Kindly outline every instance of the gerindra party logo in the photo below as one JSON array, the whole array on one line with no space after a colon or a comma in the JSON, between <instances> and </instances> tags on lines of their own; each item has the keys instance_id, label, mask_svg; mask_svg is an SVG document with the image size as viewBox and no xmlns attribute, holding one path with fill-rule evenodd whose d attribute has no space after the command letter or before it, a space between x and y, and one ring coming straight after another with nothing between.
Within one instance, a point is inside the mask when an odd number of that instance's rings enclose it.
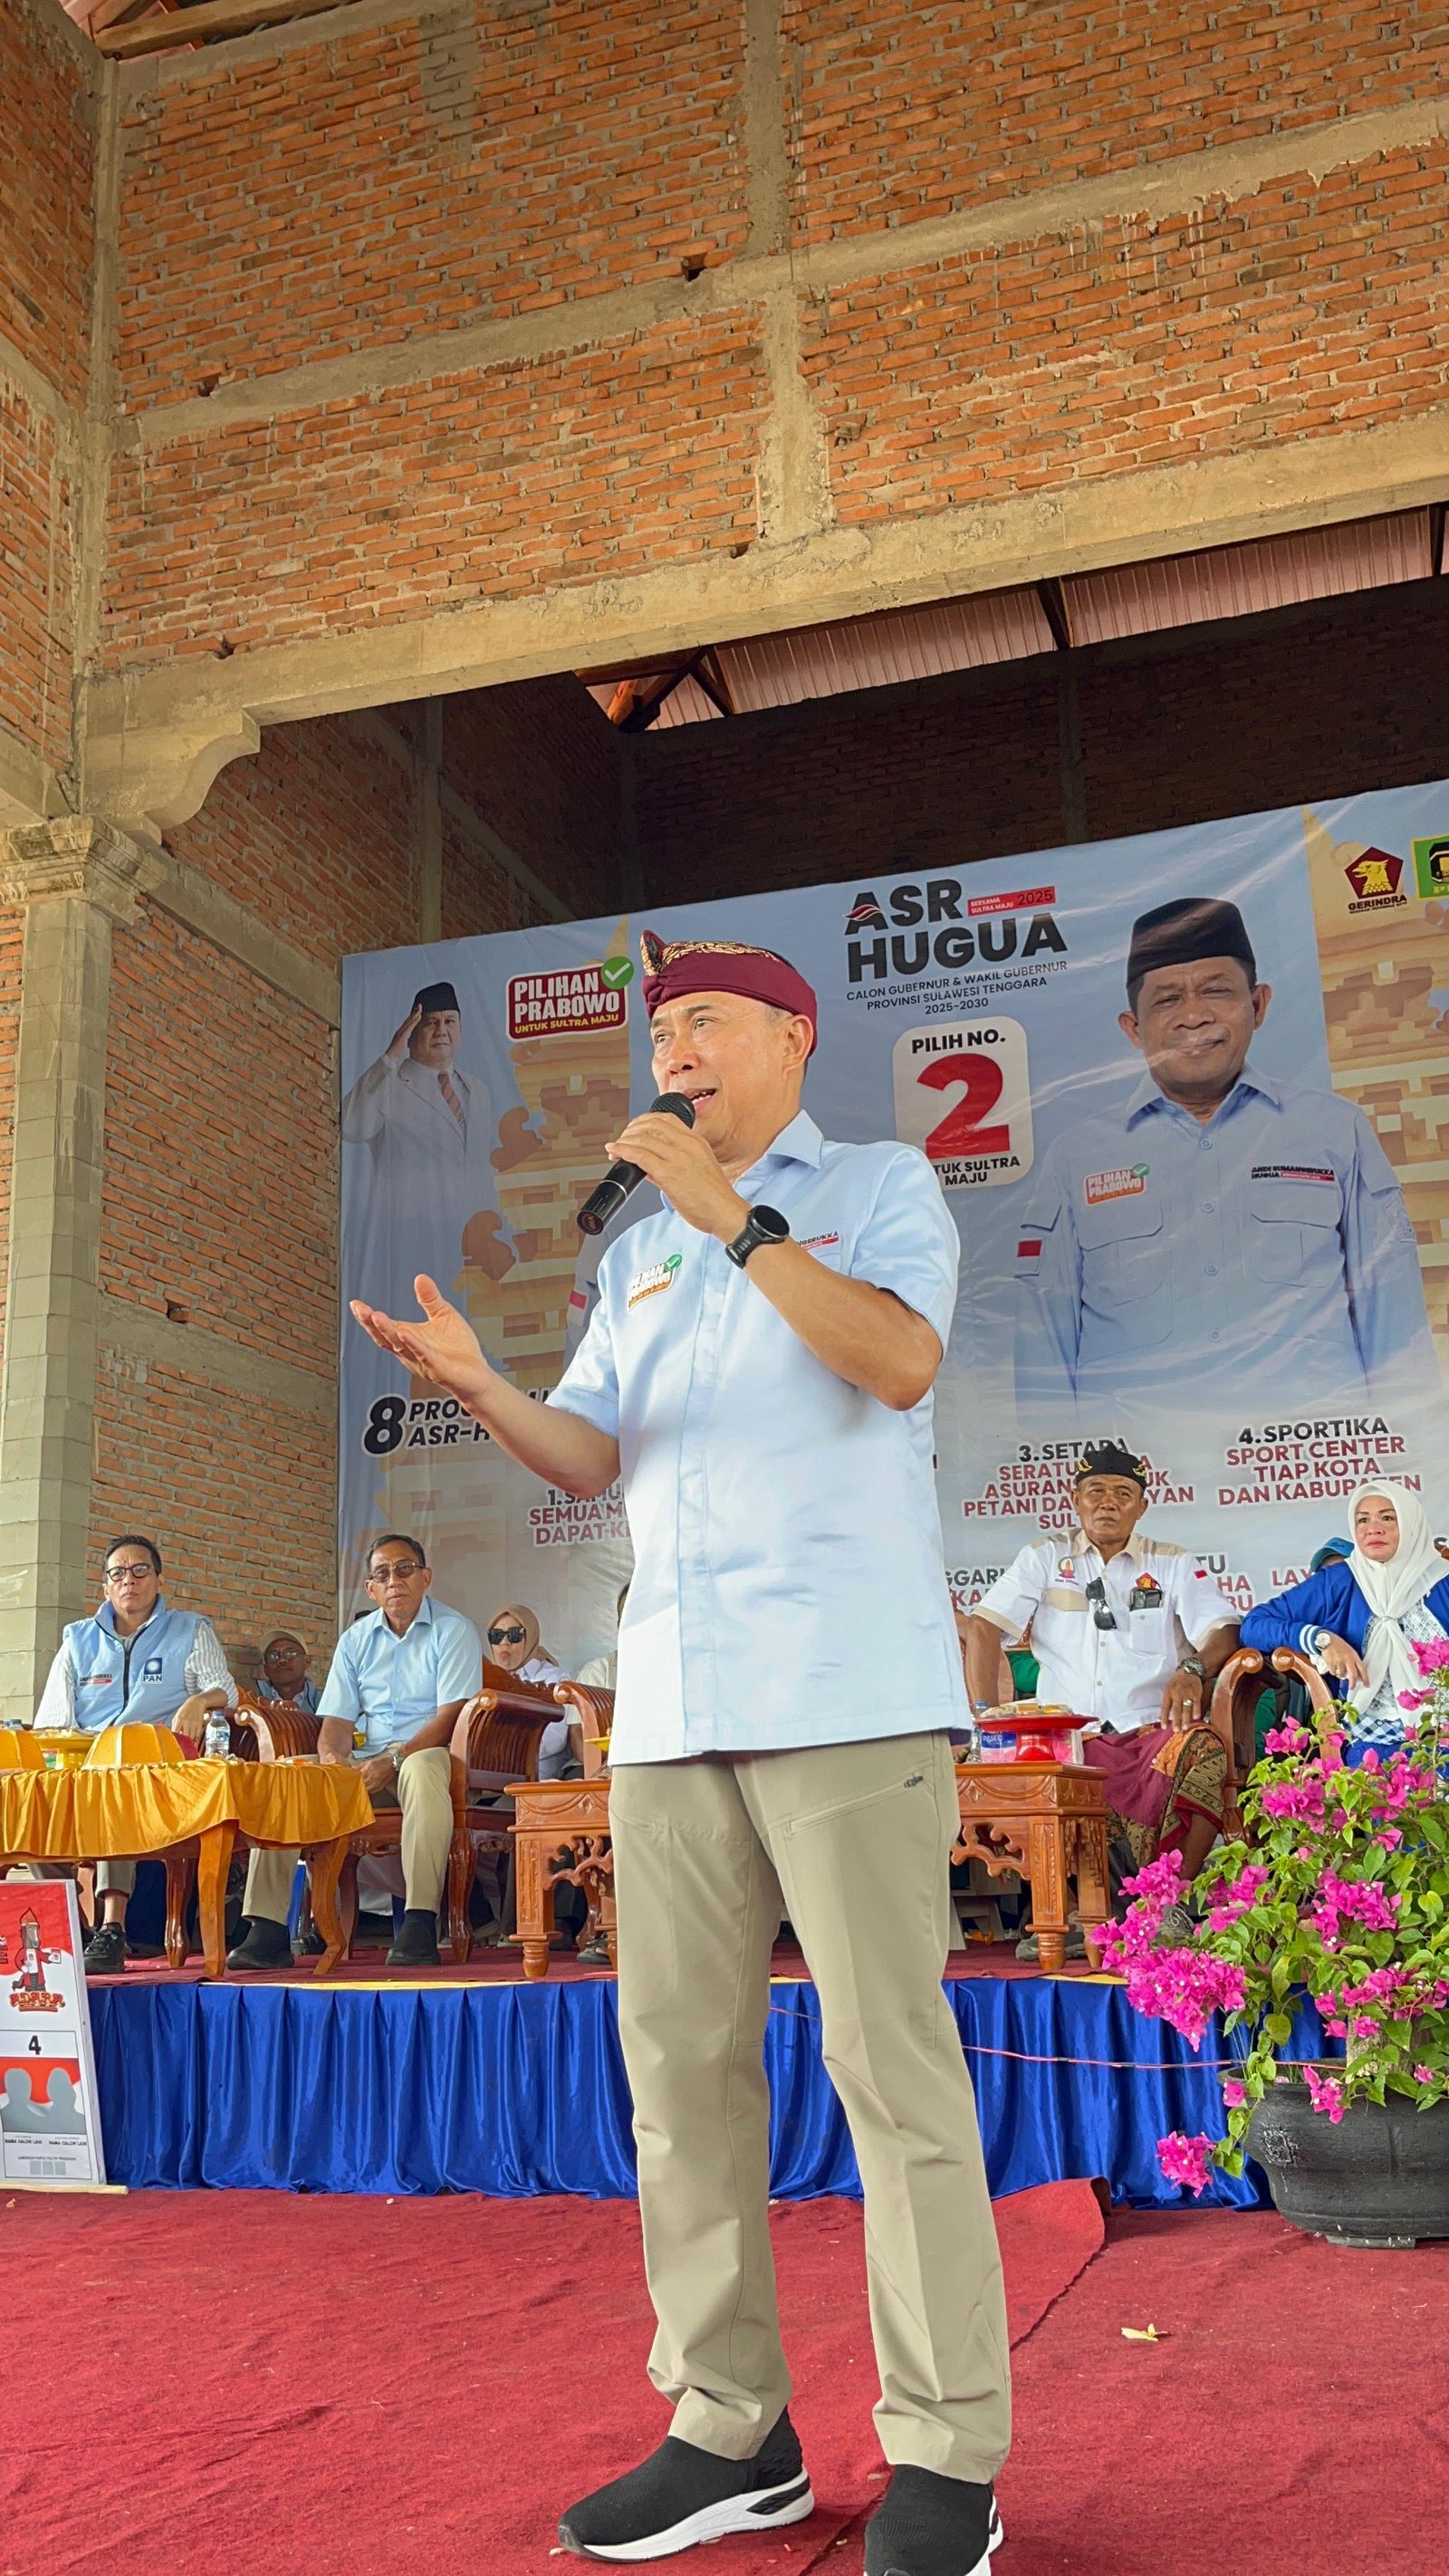
<instances>
[{"instance_id":1,"label":"gerindra party logo","mask_svg":"<svg viewBox=\"0 0 1449 2576\"><path fill-rule=\"evenodd\" d=\"M510 1040L564 1033L570 1034L612 1030L624 1026L627 1009L627 985L632 976L632 963L626 958L611 958L579 967L510 977L507 992L508 1034Z\"/></svg>"},{"instance_id":2,"label":"gerindra party logo","mask_svg":"<svg viewBox=\"0 0 1449 2576\"><path fill-rule=\"evenodd\" d=\"M1407 904L1407 896L1399 891L1405 863L1401 857L1370 847L1345 867L1345 874L1356 898L1348 907L1351 912L1395 907Z\"/></svg>"},{"instance_id":3,"label":"gerindra party logo","mask_svg":"<svg viewBox=\"0 0 1449 2576\"><path fill-rule=\"evenodd\" d=\"M955 970L974 965L990 968L1016 960L1027 961L1045 951L1065 955L1067 942L1054 917L1055 886L1041 886L967 898L960 879L941 877L893 886L883 904L872 888L858 890L845 918L848 977L851 984L919 976L932 967Z\"/></svg>"}]
</instances>

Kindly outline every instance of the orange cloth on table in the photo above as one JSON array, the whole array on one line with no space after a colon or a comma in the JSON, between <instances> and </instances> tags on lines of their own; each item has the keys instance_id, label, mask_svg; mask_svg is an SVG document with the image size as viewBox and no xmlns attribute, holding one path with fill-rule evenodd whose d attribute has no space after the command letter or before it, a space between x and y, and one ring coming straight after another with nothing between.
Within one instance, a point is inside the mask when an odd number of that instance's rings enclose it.
<instances>
[{"instance_id":1,"label":"orange cloth on table","mask_svg":"<svg viewBox=\"0 0 1449 2576\"><path fill-rule=\"evenodd\" d=\"M303 1846L359 1831L373 1822L373 1809L359 1771L349 1765L233 1763L202 1759L173 1765L159 1764L0 1774L0 1852L56 1859L130 1858L164 1850L230 1820L251 1840L287 1847Z\"/></svg>"}]
</instances>

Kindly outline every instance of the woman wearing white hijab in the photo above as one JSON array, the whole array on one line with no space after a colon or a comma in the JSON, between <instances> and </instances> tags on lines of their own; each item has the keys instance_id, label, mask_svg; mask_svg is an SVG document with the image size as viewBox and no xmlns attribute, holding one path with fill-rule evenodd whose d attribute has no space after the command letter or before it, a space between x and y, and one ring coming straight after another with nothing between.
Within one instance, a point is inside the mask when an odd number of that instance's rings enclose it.
<instances>
[{"instance_id":1,"label":"woman wearing white hijab","mask_svg":"<svg viewBox=\"0 0 1449 2576\"><path fill-rule=\"evenodd\" d=\"M1331 1562L1293 1588L1246 1614L1239 1643L1265 1653L1287 1646L1309 1657L1354 1710L1344 1758L1355 1764L1369 1748L1388 1753L1400 1746L1411 1715L1400 1706L1400 1693L1422 1687L1413 1645L1449 1638L1449 1568L1437 1549L1423 1504L1408 1488L1387 1480L1360 1486L1349 1509L1354 1548L1347 1560Z\"/></svg>"}]
</instances>

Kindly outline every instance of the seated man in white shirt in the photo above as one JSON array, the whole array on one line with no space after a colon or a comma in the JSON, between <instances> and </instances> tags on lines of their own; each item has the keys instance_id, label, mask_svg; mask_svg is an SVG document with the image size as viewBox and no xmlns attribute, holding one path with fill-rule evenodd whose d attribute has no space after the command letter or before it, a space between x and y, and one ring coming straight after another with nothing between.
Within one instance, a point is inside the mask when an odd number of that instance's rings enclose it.
<instances>
[{"instance_id":1,"label":"seated man in white shirt","mask_svg":"<svg viewBox=\"0 0 1449 2576\"><path fill-rule=\"evenodd\" d=\"M1220 1740L1203 1721L1209 1684L1238 1643L1237 1615L1197 1559L1171 1543L1150 1537L1138 1527L1146 1510L1147 1463L1117 1442L1086 1447L1073 1478L1079 1527L1029 1544L984 1595L966 1623L968 1692L976 1715L995 1702L1002 1643L1016 1643L1028 1628L1040 1670L1039 1699L1067 1707L1091 1722L1088 1761L1107 1773L1109 1853L1114 1885L1168 1848L1180 1851L1186 1881L1198 1873L1223 1823L1225 1756ZM1185 1921L1165 1927L1182 1935Z\"/></svg>"},{"instance_id":2,"label":"seated man in white shirt","mask_svg":"<svg viewBox=\"0 0 1449 2576\"><path fill-rule=\"evenodd\" d=\"M200 1741L209 1710L236 1707L237 1693L220 1640L205 1617L171 1607L160 1595L162 1560L153 1539L127 1534L110 1543L103 1562L103 1600L95 1614L66 1626L34 1717L37 1729L95 1733L124 1720L167 1725ZM96 1870L97 1920L83 1957L87 1975L113 1974L125 1967L125 1914L137 1873L134 1859L100 1860Z\"/></svg>"},{"instance_id":3,"label":"seated man in white shirt","mask_svg":"<svg viewBox=\"0 0 1449 2576\"><path fill-rule=\"evenodd\" d=\"M351 1625L339 1639L319 1702L321 1759L358 1764L375 1807L397 1805L402 1811L401 1851L406 1911L386 1964L407 1967L438 1964L437 1923L453 1827L449 1743L458 1715L482 1683L482 1653L478 1630L465 1616L428 1598L432 1579L423 1548L414 1538L386 1532L369 1552L367 1588L377 1608ZM287 1919L298 1853L257 1848L250 1856L243 1908L249 1930L227 1961L234 1969L273 1969L293 1963Z\"/></svg>"}]
</instances>

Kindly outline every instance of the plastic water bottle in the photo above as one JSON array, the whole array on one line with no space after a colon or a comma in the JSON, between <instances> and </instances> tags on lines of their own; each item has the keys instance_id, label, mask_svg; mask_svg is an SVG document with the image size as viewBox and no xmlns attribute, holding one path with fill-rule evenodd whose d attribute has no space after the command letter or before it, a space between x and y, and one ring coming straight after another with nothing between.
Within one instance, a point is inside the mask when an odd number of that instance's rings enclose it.
<instances>
[{"instance_id":1,"label":"plastic water bottle","mask_svg":"<svg viewBox=\"0 0 1449 2576\"><path fill-rule=\"evenodd\" d=\"M231 1759L231 1733L229 1721L224 1712L214 1710L208 1714L204 1731L203 1748L204 1755L208 1758L227 1760Z\"/></svg>"}]
</instances>

